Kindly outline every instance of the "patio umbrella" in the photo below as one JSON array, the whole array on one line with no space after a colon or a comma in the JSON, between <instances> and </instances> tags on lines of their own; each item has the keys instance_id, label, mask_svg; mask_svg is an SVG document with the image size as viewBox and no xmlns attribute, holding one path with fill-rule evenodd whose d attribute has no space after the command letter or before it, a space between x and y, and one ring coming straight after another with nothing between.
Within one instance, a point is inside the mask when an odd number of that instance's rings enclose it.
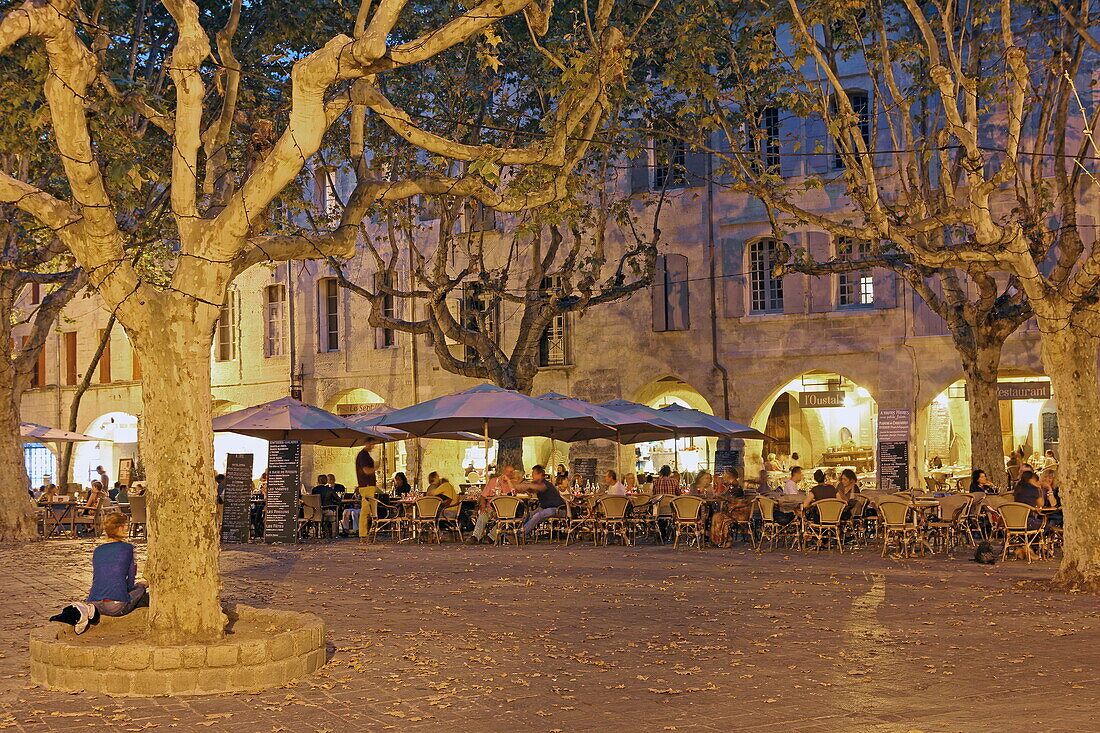
<instances>
[{"instance_id":1,"label":"patio umbrella","mask_svg":"<svg viewBox=\"0 0 1100 733\"><path fill-rule=\"evenodd\" d=\"M620 443L632 443L670 439L673 434L672 428L655 424L651 417L612 409L554 392L547 392L536 399L549 401L588 415L605 425L615 430L615 440Z\"/></svg>"},{"instance_id":2,"label":"patio umbrella","mask_svg":"<svg viewBox=\"0 0 1100 733\"><path fill-rule=\"evenodd\" d=\"M20 425L20 433L23 442L31 443L44 442L89 442L100 441L111 442L107 439L94 437L57 428L53 428L23 421Z\"/></svg>"},{"instance_id":3,"label":"patio umbrella","mask_svg":"<svg viewBox=\"0 0 1100 733\"><path fill-rule=\"evenodd\" d=\"M554 402L541 400L488 384L483 384L459 392L432 399L385 415L378 423L378 427L396 427L418 436L427 437L455 431L477 432L486 437L499 440L537 436L544 436L567 442L597 438L615 438L614 430L590 416Z\"/></svg>"},{"instance_id":4,"label":"patio umbrella","mask_svg":"<svg viewBox=\"0 0 1100 733\"><path fill-rule=\"evenodd\" d=\"M213 432L231 432L268 440L297 440L308 444L337 447L352 447L362 445L368 441L384 441L393 439L380 432L367 427L357 426L342 418L322 409L289 397L285 397L274 401L236 411L213 419Z\"/></svg>"},{"instance_id":5,"label":"patio umbrella","mask_svg":"<svg viewBox=\"0 0 1100 733\"><path fill-rule=\"evenodd\" d=\"M721 431L721 437L748 439L771 440L768 436L748 426L721 418L677 404L671 404L658 410L658 412L665 413L667 418L684 428L696 425Z\"/></svg>"},{"instance_id":6,"label":"patio umbrella","mask_svg":"<svg viewBox=\"0 0 1100 733\"><path fill-rule=\"evenodd\" d=\"M379 404L374 406L370 411L354 416L349 416L344 419L358 427L365 427L387 436L390 441L406 440L418 437L434 439L480 442L484 437L478 433L458 431L435 433L419 436L407 431L398 428L379 424L385 417L397 409L386 405Z\"/></svg>"},{"instance_id":7,"label":"patio umbrella","mask_svg":"<svg viewBox=\"0 0 1100 733\"><path fill-rule=\"evenodd\" d=\"M675 416L647 406L621 399L616 399L601 404L600 406L627 415L641 419L649 419L652 424L667 428L671 431L672 435L657 439L666 439L670 437L678 443L679 438L690 437L725 437L724 433L712 427L695 424L690 424L685 420L677 420ZM678 447L674 451L673 458L677 471L679 467L679 451Z\"/></svg>"}]
</instances>

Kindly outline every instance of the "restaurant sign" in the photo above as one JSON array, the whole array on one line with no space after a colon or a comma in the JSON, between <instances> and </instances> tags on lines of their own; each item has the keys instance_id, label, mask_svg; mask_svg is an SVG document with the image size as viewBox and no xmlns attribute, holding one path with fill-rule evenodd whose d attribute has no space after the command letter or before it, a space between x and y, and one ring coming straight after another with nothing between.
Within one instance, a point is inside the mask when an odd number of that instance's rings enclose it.
<instances>
[{"instance_id":1,"label":"restaurant sign","mask_svg":"<svg viewBox=\"0 0 1100 733\"><path fill-rule=\"evenodd\" d=\"M800 393L798 397L801 408L824 408L843 407L846 393L842 391L837 390L833 391L812 391Z\"/></svg>"},{"instance_id":2,"label":"restaurant sign","mask_svg":"<svg viewBox=\"0 0 1100 733\"><path fill-rule=\"evenodd\" d=\"M1027 400L1031 399L1042 400L1050 399L1052 395L1050 381L1033 381L1031 382L1000 382L997 386L998 400ZM964 398L968 400L968 393L964 386Z\"/></svg>"},{"instance_id":3,"label":"restaurant sign","mask_svg":"<svg viewBox=\"0 0 1100 733\"><path fill-rule=\"evenodd\" d=\"M384 403L359 403L337 404L335 410L336 414L343 417L354 416L371 413Z\"/></svg>"}]
</instances>

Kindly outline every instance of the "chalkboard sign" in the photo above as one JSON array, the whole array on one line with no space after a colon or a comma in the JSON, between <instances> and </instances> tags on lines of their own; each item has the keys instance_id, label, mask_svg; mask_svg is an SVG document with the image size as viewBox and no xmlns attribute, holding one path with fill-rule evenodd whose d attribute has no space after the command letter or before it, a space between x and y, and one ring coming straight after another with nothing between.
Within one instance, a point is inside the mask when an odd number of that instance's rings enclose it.
<instances>
[{"instance_id":1,"label":"chalkboard sign","mask_svg":"<svg viewBox=\"0 0 1100 733\"><path fill-rule=\"evenodd\" d=\"M252 484L253 454L228 454L226 467L224 489L222 497L223 511L221 534L221 541L225 543L244 543L248 542L249 522L249 512Z\"/></svg>"},{"instance_id":2,"label":"chalkboard sign","mask_svg":"<svg viewBox=\"0 0 1100 733\"><path fill-rule=\"evenodd\" d=\"M133 481L133 472L134 460L131 458L120 458L118 465L117 482L128 488L130 487ZM104 487L105 490L111 487Z\"/></svg>"},{"instance_id":3,"label":"chalkboard sign","mask_svg":"<svg viewBox=\"0 0 1100 733\"><path fill-rule=\"evenodd\" d=\"M739 468L743 465L741 450L716 450L714 456L714 475L719 477L724 470Z\"/></svg>"},{"instance_id":4,"label":"chalkboard sign","mask_svg":"<svg viewBox=\"0 0 1100 733\"><path fill-rule=\"evenodd\" d=\"M272 441L269 443L268 474L264 523L264 541L269 543L274 542L295 542L299 502L301 458L301 441Z\"/></svg>"},{"instance_id":5,"label":"chalkboard sign","mask_svg":"<svg viewBox=\"0 0 1100 733\"><path fill-rule=\"evenodd\" d=\"M597 480L597 458L575 458L573 461L573 477L580 477L592 482Z\"/></svg>"},{"instance_id":6,"label":"chalkboard sign","mask_svg":"<svg viewBox=\"0 0 1100 733\"><path fill-rule=\"evenodd\" d=\"M909 409L879 410L878 421L877 480L878 490L888 492L907 491L909 487L909 438L911 413Z\"/></svg>"}]
</instances>

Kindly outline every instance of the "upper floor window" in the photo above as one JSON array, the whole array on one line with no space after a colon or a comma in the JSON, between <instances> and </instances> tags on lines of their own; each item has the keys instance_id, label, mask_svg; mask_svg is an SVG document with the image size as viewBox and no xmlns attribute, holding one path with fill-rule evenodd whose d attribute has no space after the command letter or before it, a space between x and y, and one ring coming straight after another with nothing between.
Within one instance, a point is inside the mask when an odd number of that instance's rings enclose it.
<instances>
[{"instance_id":1,"label":"upper floor window","mask_svg":"<svg viewBox=\"0 0 1100 733\"><path fill-rule=\"evenodd\" d=\"M750 130L749 139L750 148L753 153L752 163L757 172L778 173L780 166L780 125L779 110L773 107L769 107L760 111L757 117L756 129Z\"/></svg>"},{"instance_id":2,"label":"upper floor window","mask_svg":"<svg viewBox=\"0 0 1100 733\"><path fill-rule=\"evenodd\" d=\"M227 291L225 303L220 311L216 326L215 349L215 360L220 362L236 360L238 356L238 291L232 288Z\"/></svg>"},{"instance_id":3,"label":"upper floor window","mask_svg":"<svg viewBox=\"0 0 1100 733\"><path fill-rule=\"evenodd\" d=\"M676 139L670 140L666 139L659 142L655 142L653 150L653 169L652 188L656 190L662 190L666 188L681 188L687 186L687 147L685 141Z\"/></svg>"},{"instance_id":4,"label":"upper floor window","mask_svg":"<svg viewBox=\"0 0 1100 733\"><path fill-rule=\"evenodd\" d=\"M393 285L392 272L384 271L375 274L376 287L379 297L378 306L380 315L385 318L396 318L396 299L392 292ZM376 348L388 348L396 345L395 330L383 327L376 330Z\"/></svg>"},{"instance_id":5,"label":"upper floor window","mask_svg":"<svg viewBox=\"0 0 1100 733\"><path fill-rule=\"evenodd\" d=\"M319 342L319 351L328 352L338 351L340 347L339 286L337 278L325 278L318 281Z\"/></svg>"},{"instance_id":6,"label":"upper floor window","mask_svg":"<svg viewBox=\"0 0 1100 733\"><path fill-rule=\"evenodd\" d=\"M838 306L843 307L873 306L874 301L874 284L871 269L861 271L840 273L838 277ZM868 257L871 253L870 242L857 242L847 237L841 237L837 243L837 259L847 261L857 261Z\"/></svg>"},{"instance_id":7,"label":"upper floor window","mask_svg":"<svg viewBox=\"0 0 1100 733\"><path fill-rule=\"evenodd\" d=\"M766 238L757 240L748 246L748 259L750 279L750 311L755 312L780 312L784 309L782 280L772 275L776 257L777 243L774 239Z\"/></svg>"},{"instance_id":8,"label":"upper floor window","mask_svg":"<svg viewBox=\"0 0 1100 733\"><path fill-rule=\"evenodd\" d=\"M465 284L461 306L462 312L462 324L465 329L483 333L494 341L498 341L500 334L501 308L499 299L494 297L491 293L485 292L481 283L474 282ZM474 359L478 357L475 349L466 347L466 359Z\"/></svg>"},{"instance_id":9,"label":"upper floor window","mask_svg":"<svg viewBox=\"0 0 1100 733\"><path fill-rule=\"evenodd\" d=\"M554 316L539 340L539 365L543 367L568 365L570 363L569 344L568 314L559 314ZM543 278L542 291L550 296L561 289L561 277L556 275Z\"/></svg>"},{"instance_id":10,"label":"upper floor window","mask_svg":"<svg viewBox=\"0 0 1100 733\"><path fill-rule=\"evenodd\" d=\"M868 93L863 91L848 91L846 95L850 105L857 118L856 123L859 133L866 147L870 149L871 139L870 99ZM836 144L833 160L834 169L843 169L845 165L843 152L840 144ZM830 102L830 111L835 117L839 112L835 98ZM857 151L853 148L850 152L854 155Z\"/></svg>"},{"instance_id":11,"label":"upper floor window","mask_svg":"<svg viewBox=\"0 0 1100 733\"><path fill-rule=\"evenodd\" d=\"M265 348L264 352L266 357L277 357L286 355L287 341L287 303L286 286L282 284L273 284L264 288L265 316Z\"/></svg>"}]
</instances>

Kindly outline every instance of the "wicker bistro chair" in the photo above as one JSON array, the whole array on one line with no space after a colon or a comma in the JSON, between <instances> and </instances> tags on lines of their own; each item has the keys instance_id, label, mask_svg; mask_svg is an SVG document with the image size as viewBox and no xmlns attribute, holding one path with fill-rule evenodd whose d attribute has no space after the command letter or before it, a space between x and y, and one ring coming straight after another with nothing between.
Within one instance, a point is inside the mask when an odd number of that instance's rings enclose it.
<instances>
[{"instance_id":1,"label":"wicker bistro chair","mask_svg":"<svg viewBox=\"0 0 1100 733\"><path fill-rule=\"evenodd\" d=\"M495 544L502 544L506 534L510 532L517 545L523 542L522 526L524 502L517 497L506 495L491 497L490 502L495 518L495 524L498 531L495 536Z\"/></svg>"},{"instance_id":2,"label":"wicker bistro chair","mask_svg":"<svg viewBox=\"0 0 1100 733\"><path fill-rule=\"evenodd\" d=\"M851 508L847 524L846 534L854 539L858 546L868 544L873 529L875 517L867 514L872 502L869 497L862 495L856 495L850 503Z\"/></svg>"},{"instance_id":3,"label":"wicker bistro chair","mask_svg":"<svg viewBox=\"0 0 1100 733\"><path fill-rule=\"evenodd\" d=\"M919 543L919 527L916 522L913 508L909 501L884 496L877 504L883 544L882 556L885 556L892 537L896 541L900 552L904 556L908 556L910 547L914 543Z\"/></svg>"},{"instance_id":4,"label":"wicker bistro chair","mask_svg":"<svg viewBox=\"0 0 1100 733\"><path fill-rule=\"evenodd\" d=\"M1015 502L1009 502L1000 506L998 511L1003 522L1005 538L1001 560L1007 557L1010 549L1016 550L1024 548L1029 565L1032 559L1031 545L1034 543L1038 549L1040 558L1046 554L1047 544L1045 537L1046 516L1041 516L1041 523L1034 529L1029 528L1028 521L1035 508L1027 504Z\"/></svg>"},{"instance_id":5,"label":"wicker bistro chair","mask_svg":"<svg viewBox=\"0 0 1100 733\"><path fill-rule=\"evenodd\" d=\"M705 517L702 510L705 502L702 498L695 496L680 496L673 499L670 503L673 512L674 532L674 548L678 548L681 535L687 535L695 538L698 549L703 550L705 539Z\"/></svg>"},{"instance_id":6,"label":"wicker bistro chair","mask_svg":"<svg viewBox=\"0 0 1100 733\"><path fill-rule=\"evenodd\" d=\"M665 542L670 535L674 534L674 513L671 505L673 500L678 497L673 494L661 494L654 505L654 518L662 538L662 542Z\"/></svg>"},{"instance_id":7,"label":"wicker bistro chair","mask_svg":"<svg viewBox=\"0 0 1100 733\"><path fill-rule=\"evenodd\" d=\"M764 543L770 542L772 551L782 541L795 542L798 528L797 522L792 522L787 525L780 524L775 518L775 511L777 502L769 497L759 495L753 499L752 516L759 517L759 536L756 543L757 552L763 551Z\"/></svg>"},{"instance_id":8,"label":"wicker bistro chair","mask_svg":"<svg viewBox=\"0 0 1100 733\"><path fill-rule=\"evenodd\" d=\"M319 495L305 494L301 496L301 513L297 521L299 537L304 539L311 531L316 538L320 537L323 514Z\"/></svg>"},{"instance_id":9,"label":"wicker bistro chair","mask_svg":"<svg viewBox=\"0 0 1100 733\"><path fill-rule=\"evenodd\" d=\"M360 522L367 521L367 538L370 543L376 542L378 533L385 531L390 533L391 538L399 539L407 521L396 510L391 508L391 515L382 518L379 509L382 504L378 499L366 496L363 500L363 507Z\"/></svg>"},{"instance_id":10,"label":"wicker bistro chair","mask_svg":"<svg viewBox=\"0 0 1100 733\"><path fill-rule=\"evenodd\" d=\"M627 514L631 501L625 496L603 496L597 501L596 510L596 542L601 534L606 546L612 536L619 536L622 540L624 545L632 545L631 526Z\"/></svg>"},{"instance_id":11,"label":"wicker bistro chair","mask_svg":"<svg viewBox=\"0 0 1100 733\"><path fill-rule=\"evenodd\" d=\"M143 495L130 497L129 503L130 517L130 526L129 531L130 537L134 537L139 530L147 540L147 497Z\"/></svg>"},{"instance_id":12,"label":"wicker bistro chair","mask_svg":"<svg viewBox=\"0 0 1100 733\"><path fill-rule=\"evenodd\" d=\"M415 538L419 541L426 535L438 544L441 542L440 524L443 499L437 496L424 496L417 499L412 505L412 516L408 521Z\"/></svg>"},{"instance_id":13,"label":"wicker bistro chair","mask_svg":"<svg viewBox=\"0 0 1100 733\"><path fill-rule=\"evenodd\" d=\"M984 509L986 498L985 494L972 494L962 526L967 535L968 542L973 545L979 541L987 539L987 529L988 523L984 516Z\"/></svg>"},{"instance_id":14,"label":"wicker bistro chair","mask_svg":"<svg viewBox=\"0 0 1100 733\"><path fill-rule=\"evenodd\" d=\"M635 541L641 536L654 536L659 544L663 543L663 537L657 520L654 496L650 494L637 494L629 497L631 508L629 520Z\"/></svg>"},{"instance_id":15,"label":"wicker bistro chair","mask_svg":"<svg viewBox=\"0 0 1100 733\"><path fill-rule=\"evenodd\" d=\"M594 541L597 533L596 524L596 519L593 512L588 509L588 505L582 506L576 501L566 502L564 519L565 527L565 545L569 545L575 534L591 533Z\"/></svg>"},{"instance_id":16,"label":"wicker bistro chair","mask_svg":"<svg viewBox=\"0 0 1100 733\"><path fill-rule=\"evenodd\" d=\"M455 534L461 543L464 539L461 525L462 503L460 498L454 505L441 509L439 519L439 526L442 531L451 531L453 540Z\"/></svg>"},{"instance_id":17,"label":"wicker bistro chair","mask_svg":"<svg viewBox=\"0 0 1100 733\"><path fill-rule=\"evenodd\" d=\"M938 547L948 551L958 544L961 537L969 540L969 534L966 528L966 521L972 500L970 494L957 494L940 499L939 516L924 522L922 528L928 542L934 549Z\"/></svg>"},{"instance_id":18,"label":"wicker bistro chair","mask_svg":"<svg viewBox=\"0 0 1100 733\"><path fill-rule=\"evenodd\" d=\"M843 527L841 523L841 518L847 506L847 502L842 499L832 498L825 498L812 503L811 509L816 509L817 519L805 521L806 539L814 541L818 550L829 547L830 542L835 542L839 551L843 552Z\"/></svg>"}]
</instances>

